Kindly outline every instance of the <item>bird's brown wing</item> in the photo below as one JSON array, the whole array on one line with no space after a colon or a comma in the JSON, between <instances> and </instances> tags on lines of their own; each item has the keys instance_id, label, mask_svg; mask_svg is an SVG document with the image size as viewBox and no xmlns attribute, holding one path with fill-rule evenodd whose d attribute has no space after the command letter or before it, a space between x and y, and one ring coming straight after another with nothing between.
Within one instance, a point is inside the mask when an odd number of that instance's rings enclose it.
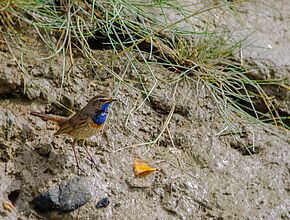
<instances>
[{"instance_id":1,"label":"bird's brown wing","mask_svg":"<svg viewBox=\"0 0 290 220\"><path fill-rule=\"evenodd\" d=\"M88 119L88 115L84 114L76 114L67 120L60 124L59 123L60 128L55 134L55 135L64 134L69 134L73 131L77 130L86 125Z\"/></svg>"}]
</instances>

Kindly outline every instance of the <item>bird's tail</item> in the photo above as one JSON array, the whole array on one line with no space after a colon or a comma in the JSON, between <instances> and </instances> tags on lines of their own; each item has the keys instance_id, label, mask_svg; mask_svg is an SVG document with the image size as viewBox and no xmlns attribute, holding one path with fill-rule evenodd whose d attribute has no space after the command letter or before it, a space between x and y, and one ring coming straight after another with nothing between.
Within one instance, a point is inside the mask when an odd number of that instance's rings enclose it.
<instances>
[{"instance_id":1,"label":"bird's tail","mask_svg":"<svg viewBox=\"0 0 290 220\"><path fill-rule=\"evenodd\" d=\"M42 119L48 121L46 120L56 122L58 124L59 124L65 121L66 120L68 119L66 117L54 115L42 113L36 112L30 112L31 115L39 117Z\"/></svg>"}]
</instances>

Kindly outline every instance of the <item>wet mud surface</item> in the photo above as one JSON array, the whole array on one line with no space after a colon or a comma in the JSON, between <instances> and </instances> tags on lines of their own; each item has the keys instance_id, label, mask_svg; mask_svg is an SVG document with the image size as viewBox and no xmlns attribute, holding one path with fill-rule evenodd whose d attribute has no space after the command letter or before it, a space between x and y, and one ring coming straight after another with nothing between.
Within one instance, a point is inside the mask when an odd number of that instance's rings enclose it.
<instances>
[{"instance_id":1,"label":"wet mud surface","mask_svg":"<svg viewBox=\"0 0 290 220\"><path fill-rule=\"evenodd\" d=\"M22 75L10 55L0 56L0 129L0 219L7 219L290 219L289 183L290 137L289 131L271 127L250 124L237 118L232 128L224 129L228 126L220 115L217 105L207 88L199 82L186 82L175 85L166 85L156 88L151 99L136 109L143 101L144 96L124 84L119 83L103 70L74 69L74 74L65 77L63 87L61 86L60 63L57 59L50 62L31 63L30 76ZM35 211L32 200L50 187L77 176L72 148L73 139L63 136L54 136L55 126L30 115L29 111L38 111L66 115L71 113L54 103L56 99L72 110L78 110L100 91L108 91L120 100L112 105L105 128L85 143L96 161L96 166L92 166L81 144L78 142L78 154L88 182L88 187L92 195L90 201L76 210L69 212L52 211L43 213ZM135 178L132 169L133 162L136 157L140 157L159 170L144 179ZM274 73L289 76L289 61L283 59L260 56L279 66ZM110 50L96 51L95 56L102 60L111 59L114 55ZM172 72L164 68L153 66L158 77L171 77ZM289 49L289 30L284 30L281 44L284 51ZM148 87L152 84L150 76L146 71L145 64L140 63L139 69L143 76L148 78ZM256 4L245 2L249 14L254 13L253 6L258 10L265 10ZM108 198L109 204L103 208L96 208L97 203L104 198ZM283 27L289 19L283 10L279 9L283 19L278 20ZM122 70L125 62L118 61L114 65L114 71ZM9 200L13 206L12 211L6 210L2 204ZM133 70L128 70L126 77L134 82ZM163 129L169 116L171 116L167 129ZM284 106L289 102L286 95L283 100ZM144 143L156 140L154 146ZM290 7L289 3L283 2L284 7ZM263 63L261 69L269 67ZM275 19L269 23L276 24ZM278 47L272 50L283 50ZM270 31L265 27L264 32ZM160 132L164 133L159 139Z\"/></svg>"}]
</instances>

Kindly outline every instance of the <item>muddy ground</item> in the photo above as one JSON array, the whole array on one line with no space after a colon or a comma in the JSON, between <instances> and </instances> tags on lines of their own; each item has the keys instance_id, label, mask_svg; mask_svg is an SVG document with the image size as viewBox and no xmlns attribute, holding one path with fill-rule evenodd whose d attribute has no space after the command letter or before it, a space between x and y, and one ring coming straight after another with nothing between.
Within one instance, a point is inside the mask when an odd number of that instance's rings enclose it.
<instances>
[{"instance_id":1,"label":"muddy ground","mask_svg":"<svg viewBox=\"0 0 290 220\"><path fill-rule=\"evenodd\" d=\"M10 200L14 206L13 211L9 212L0 206L0 219L166 219L290 219L289 181L290 137L289 131L271 127L250 124L241 119L237 119L232 128L222 132L226 125L210 93L203 84L195 82L180 83L176 88L176 105L168 127L155 145L137 145L157 138L173 106L169 101L160 97L173 98L175 85L159 87L154 91L156 96L151 103L145 102L140 108L133 111L134 106L140 105L144 98L141 94L112 78L106 71L99 69L93 71L81 65L74 69L74 73L65 75L63 90L61 90L61 77L50 77L61 75L61 58L48 61L27 61L26 67L30 73L24 76L8 51L2 48L0 59L1 96L0 105L0 203ZM93 154L99 168L92 168L83 149L78 147L82 167L91 182L92 200L74 212L64 213L54 211L46 213L36 213L31 204L32 199L50 186L77 175L70 138L53 135L55 129L54 125L29 115L31 110L67 115L67 111L55 104L53 100L60 100L67 106L76 110L85 105L86 101L101 91L108 91L122 102L113 103L105 129L86 143ZM267 73L267 69L275 66L274 75L289 77L290 53L289 11L290 3L286 0L273 3L263 0L252 2L239 2L236 13L246 26L246 30L254 30L255 45L266 45L267 49L248 47L243 57L259 65L261 69L260 74ZM135 157L142 158L159 171L142 180L134 178L132 164ZM171 77L173 73L164 68L152 65L158 77ZM114 53L110 50L100 51L96 50L94 56L103 60L110 59ZM96 204L102 197L109 197L110 203L108 207L101 209L94 208ZM32 37L31 41L35 48L35 56L45 50L44 46ZM144 78L148 77L148 88L151 83L150 76L146 71L144 64L140 63L138 69ZM116 62L113 67L115 72L123 72L125 60ZM128 70L125 77L134 82L136 76L132 70ZM223 20L228 27L234 26L236 21L228 22L224 12ZM244 146L253 147L251 155L245 150ZM79 58L75 62L80 65L83 59ZM235 27L240 30L244 28Z\"/></svg>"}]
</instances>

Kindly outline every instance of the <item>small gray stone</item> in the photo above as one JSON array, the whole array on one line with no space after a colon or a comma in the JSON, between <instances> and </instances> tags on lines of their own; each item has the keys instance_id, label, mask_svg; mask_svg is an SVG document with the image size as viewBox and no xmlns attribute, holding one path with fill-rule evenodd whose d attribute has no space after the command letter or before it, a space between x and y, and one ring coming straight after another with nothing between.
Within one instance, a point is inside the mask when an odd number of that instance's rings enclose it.
<instances>
[{"instance_id":1,"label":"small gray stone","mask_svg":"<svg viewBox=\"0 0 290 220\"><path fill-rule=\"evenodd\" d=\"M102 164L107 164L107 162L106 158L102 157L101 156L100 161Z\"/></svg>"},{"instance_id":2,"label":"small gray stone","mask_svg":"<svg viewBox=\"0 0 290 220\"><path fill-rule=\"evenodd\" d=\"M108 197L104 197L106 198L101 198L103 199L99 200L96 206L96 208L102 208L107 207L110 203L109 198Z\"/></svg>"},{"instance_id":3,"label":"small gray stone","mask_svg":"<svg viewBox=\"0 0 290 220\"><path fill-rule=\"evenodd\" d=\"M92 196L90 189L91 184L88 178L82 177L78 177L62 182L49 188L46 192L36 197L33 201L34 207L38 210L42 212L46 212L52 210L57 210L62 212L66 212L74 210L78 208L88 202Z\"/></svg>"}]
</instances>

